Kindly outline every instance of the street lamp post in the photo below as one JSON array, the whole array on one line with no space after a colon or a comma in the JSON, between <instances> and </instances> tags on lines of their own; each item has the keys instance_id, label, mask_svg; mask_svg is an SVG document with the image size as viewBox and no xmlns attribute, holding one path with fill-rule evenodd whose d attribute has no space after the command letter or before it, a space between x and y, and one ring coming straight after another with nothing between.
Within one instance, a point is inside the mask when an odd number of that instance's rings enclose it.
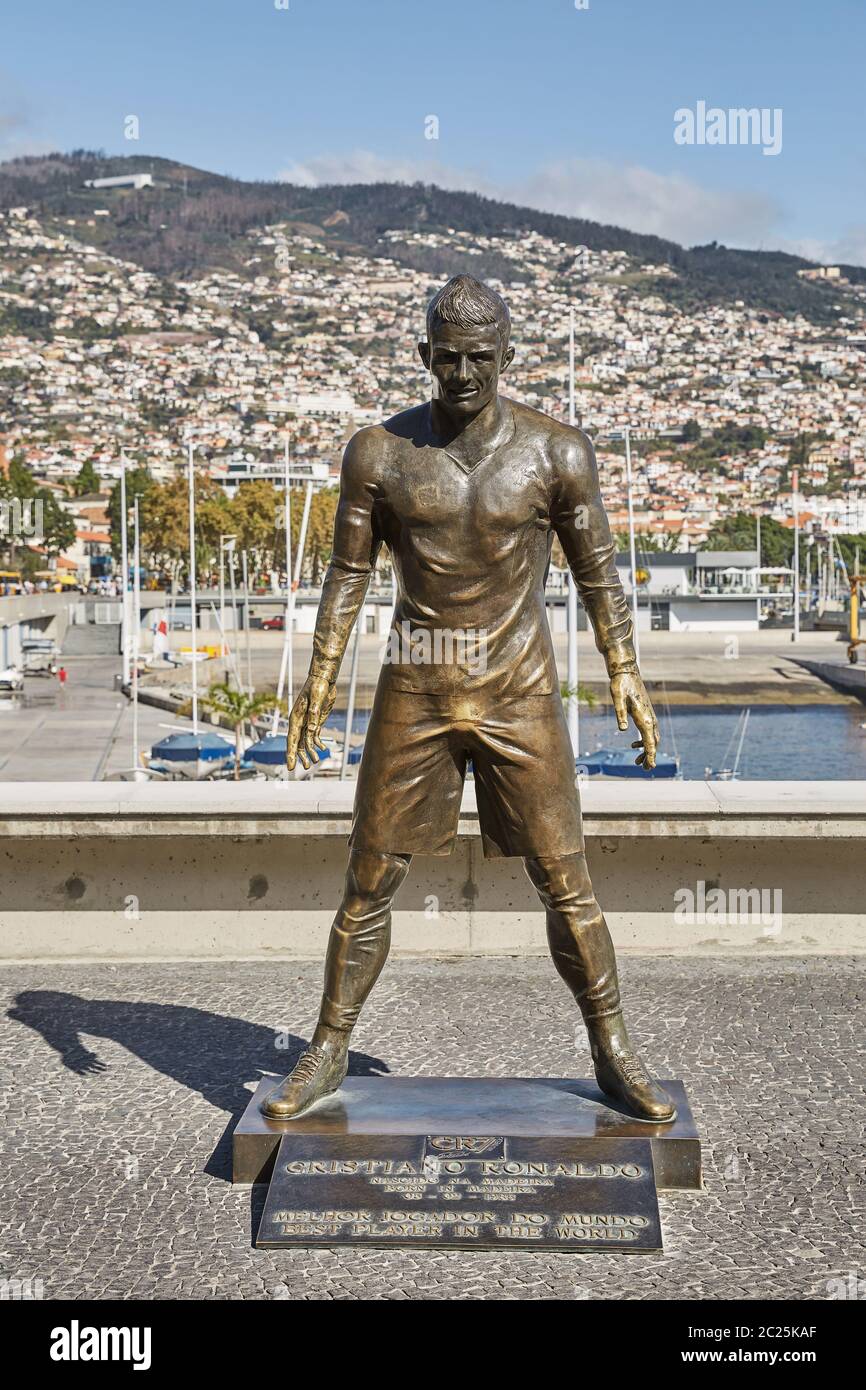
<instances>
[{"instance_id":1,"label":"street lamp post","mask_svg":"<svg viewBox=\"0 0 866 1390\"><path fill-rule=\"evenodd\" d=\"M228 646L225 636L226 629L225 620L225 582L224 565L225 553L227 549L231 550L236 539L235 533L221 533L219 537L219 557L220 569L219 574L220 596L220 618L221 652L224 667L223 678L226 683L228 679Z\"/></svg>"}]
</instances>

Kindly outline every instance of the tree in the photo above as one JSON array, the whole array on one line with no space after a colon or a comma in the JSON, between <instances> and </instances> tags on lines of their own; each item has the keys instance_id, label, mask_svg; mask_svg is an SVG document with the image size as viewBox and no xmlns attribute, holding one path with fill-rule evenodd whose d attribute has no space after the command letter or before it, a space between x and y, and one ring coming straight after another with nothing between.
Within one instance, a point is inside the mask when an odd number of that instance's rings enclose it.
<instances>
[{"instance_id":1,"label":"tree","mask_svg":"<svg viewBox=\"0 0 866 1390\"><path fill-rule=\"evenodd\" d=\"M220 535L235 531L233 506L220 485L206 478L197 477L195 484L196 511L195 516L197 566L210 571L219 567ZM188 506L185 513L188 519Z\"/></svg>"},{"instance_id":2,"label":"tree","mask_svg":"<svg viewBox=\"0 0 866 1390\"><path fill-rule=\"evenodd\" d=\"M201 701L202 708L218 715L235 733L235 745L234 779L239 781L241 760L243 755L242 738L243 727L256 717L274 709L276 702L275 693L266 691L249 693L237 690L224 683L213 683ZM285 701L280 701L281 712L286 713Z\"/></svg>"},{"instance_id":3,"label":"tree","mask_svg":"<svg viewBox=\"0 0 866 1390\"><path fill-rule=\"evenodd\" d=\"M189 505L187 480L179 477L163 484L154 484L144 492L140 505L141 543L142 549L152 568L167 571L176 578L189 564ZM196 525L196 569L212 567L218 560L220 534L234 531L231 507L221 487L211 479L195 476Z\"/></svg>"},{"instance_id":4,"label":"tree","mask_svg":"<svg viewBox=\"0 0 866 1390\"><path fill-rule=\"evenodd\" d=\"M687 443L694 443L701 439L701 429L696 420L691 419L683 426L682 436L682 440Z\"/></svg>"},{"instance_id":5,"label":"tree","mask_svg":"<svg viewBox=\"0 0 866 1390\"><path fill-rule=\"evenodd\" d=\"M789 449L787 461L789 469L795 468L804 468L808 465L811 447L815 436L805 432L799 432L793 440Z\"/></svg>"},{"instance_id":6,"label":"tree","mask_svg":"<svg viewBox=\"0 0 866 1390\"><path fill-rule=\"evenodd\" d=\"M0 501L8 506L21 506L35 497L37 489L31 472L16 455L10 461L7 476L0 474ZM0 532L0 553L14 559L16 548L21 541L13 527L4 527Z\"/></svg>"},{"instance_id":7,"label":"tree","mask_svg":"<svg viewBox=\"0 0 866 1390\"><path fill-rule=\"evenodd\" d=\"M40 524L41 538L33 535L32 543L42 546L49 556L59 554L74 543L76 535L75 521L58 502L50 489L37 486L31 471L20 458L12 457L7 478L0 477L0 500L21 503L39 503L41 510ZM31 542L30 538L11 535L1 549L13 556L17 545L24 544L25 550Z\"/></svg>"},{"instance_id":8,"label":"tree","mask_svg":"<svg viewBox=\"0 0 866 1390\"><path fill-rule=\"evenodd\" d=\"M643 553L673 553L677 551L682 531L682 527L678 532L658 533L639 531L635 533L635 549L638 560ZM615 546L620 553L630 550L630 540L628 531L619 531L614 533Z\"/></svg>"},{"instance_id":9,"label":"tree","mask_svg":"<svg viewBox=\"0 0 866 1390\"><path fill-rule=\"evenodd\" d=\"M317 583L322 571L330 560L332 548L334 524L339 493L337 488L327 488L315 492L312 499L308 530L305 548L305 568L313 584ZM293 536L295 532L294 513L296 509L293 505ZM297 507L298 521L300 523L301 508Z\"/></svg>"},{"instance_id":10,"label":"tree","mask_svg":"<svg viewBox=\"0 0 866 1390\"><path fill-rule=\"evenodd\" d=\"M705 548L709 550L755 550L757 542L757 526L756 517L747 513L739 512L716 523L710 531ZM761 562L763 566L790 566L793 554L794 537L792 529L769 517L761 517ZM801 543L801 564L803 563L805 547Z\"/></svg>"},{"instance_id":11,"label":"tree","mask_svg":"<svg viewBox=\"0 0 866 1390\"><path fill-rule=\"evenodd\" d=\"M36 496L38 488L32 472L19 456L13 456L9 466L8 478L6 482L9 496L21 499L32 498Z\"/></svg>"},{"instance_id":12,"label":"tree","mask_svg":"<svg viewBox=\"0 0 866 1390\"><path fill-rule=\"evenodd\" d=\"M50 489L40 488L35 495L42 503L42 545L49 556L58 555L74 543L76 536L76 526L74 518L57 502Z\"/></svg>"},{"instance_id":13,"label":"tree","mask_svg":"<svg viewBox=\"0 0 866 1390\"><path fill-rule=\"evenodd\" d=\"M579 703L583 703L590 709L595 708L598 703L598 697L590 688L579 682L576 686L572 686L566 681L560 681L560 694L564 703L568 702L575 694Z\"/></svg>"},{"instance_id":14,"label":"tree","mask_svg":"<svg viewBox=\"0 0 866 1390\"><path fill-rule=\"evenodd\" d=\"M237 535L237 550L246 550L253 558L253 573L274 568L279 546L284 553L283 530L284 506L281 495L270 481L257 479L241 484L231 504L231 530Z\"/></svg>"},{"instance_id":15,"label":"tree","mask_svg":"<svg viewBox=\"0 0 866 1390\"><path fill-rule=\"evenodd\" d=\"M862 576L866 570L866 534L861 533L834 537L836 544L844 559L850 578L856 571L859 551L859 572Z\"/></svg>"},{"instance_id":16,"label":"tree","mask_svg":"<svg viewBox=\"0 0 866 1390\"><path fill-rule=\"evenodd\" d=\"M317 583L330 558L333 540L334 521L339 493L337 488L329 487L313 491L305 543L302 574L309 577L313 584ZM277 516L273 552L273 566L285 569L286 561L284 514L285 505L283 493L273 490ZM296 559L305 500L305 488L293 487L291 491L291 522L293 571ZM245 483L239 489L233 507L239 509L247 506L246 489L264 486L259 483ZM269 499L261 504L263 524L271 503ZM254 495L249 493L250 502Z\"/></svg>"},{"instance_id":17,"label":"tree","mask_svg":"<svg viewBox=\"0 0 866 1390\"><path fill-rule=\"evenodd\" d=\"M99 493L101 486L101 480L92 461L87 460L82 466L73 484L73 492L76 497L91 493Z\"/></svg>"}]
</instances>

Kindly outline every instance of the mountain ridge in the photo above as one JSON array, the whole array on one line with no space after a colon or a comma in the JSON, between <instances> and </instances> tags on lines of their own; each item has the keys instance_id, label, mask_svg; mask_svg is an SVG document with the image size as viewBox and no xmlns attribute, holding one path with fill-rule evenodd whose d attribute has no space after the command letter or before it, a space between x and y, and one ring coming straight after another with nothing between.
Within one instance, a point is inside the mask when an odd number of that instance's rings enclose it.
<instances>
[{"instance_id":1,"label":"mountain ridge","mask_svg":"<svg viewBox=\"0 0 866 1390\"><path fill-rule=\"evenodd\" d=\"M688 248L656 236L491 199L481 194L443 189L434 184L376 183L309 186L278 182L240 180L161 157L141 155L107 156L98 150L23 157L0 164L0 211L24 204L47 221L76 220L77 234L113 254L169 278L184 277L214 265L242 271L241 240L251 228L289 221L314 227L333 245L392 259L439 277L468 268L485 277L503 279L510 268L506 259L494 252L475 258L381 239L385 232L455 229L477 235L500 237L534 231L570 246L626 253L648 271L645 289L683 308L743 302L770 315L802 315L815 323L837 323L845 283L803 280L796 271L817 268L814 261L784 252L734 249L716 243ZM141 191L85 189L86 179L151 172L155 185ZM866 283L866 267L841 266L844 277L856 284ZM112 220L88 227L94 210L110 201ZM652 276L652 267L663 267L676 273Z\"/></svg>"}]
</instances>

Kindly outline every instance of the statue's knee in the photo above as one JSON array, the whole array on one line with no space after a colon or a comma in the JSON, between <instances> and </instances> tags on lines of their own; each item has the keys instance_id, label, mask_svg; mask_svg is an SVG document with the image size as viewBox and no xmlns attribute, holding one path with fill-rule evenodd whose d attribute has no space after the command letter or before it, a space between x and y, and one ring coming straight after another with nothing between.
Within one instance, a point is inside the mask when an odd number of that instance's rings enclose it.
<instances>
[{"instance_id":1,"label":"statue's knee","mask_svg":"<svg viewBox=\"0 0 866 1390\"><path fill-rule=\"evenodd\" d=\"M543 856L524 860L527 874L544 904L552 909L565 909L584 901L593 894L584 852L562 856Z\"/></svg>"},{"instance_id":2,"label":"statue's knee","mask_svg":"<svg viewBox=\"0 0 866 1390\"><path fill-rule=\"evenodd\" d=\"M351 901L366 904L377 902L390 901L405 878L409 865L409 857L363 851L358 851L351 854L347 875L345 901L347 905Z\"/></svg>"}]
</instances>

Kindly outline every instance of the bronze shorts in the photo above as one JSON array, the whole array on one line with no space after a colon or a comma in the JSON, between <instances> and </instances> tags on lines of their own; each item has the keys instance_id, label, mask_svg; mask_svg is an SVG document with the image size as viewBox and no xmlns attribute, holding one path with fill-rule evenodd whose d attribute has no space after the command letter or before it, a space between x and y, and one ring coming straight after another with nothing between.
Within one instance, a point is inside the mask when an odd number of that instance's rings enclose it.
<instances>
[{"instance_id":1,"label":"bronze shorts","mask_svg":"<svg viewBox=\"0 0 866 1390\"><path fill-rule=\"evenodd\" d=\"M395 690L380 681L375 698L359 773L349 845L354 849L397 854L450 855L455 841L467 760L472 760L484 857L566 855L583 851L584 845L574 759L559 693L505 699L491 696L441 696Z\"/></svg>"}]
</instances>

